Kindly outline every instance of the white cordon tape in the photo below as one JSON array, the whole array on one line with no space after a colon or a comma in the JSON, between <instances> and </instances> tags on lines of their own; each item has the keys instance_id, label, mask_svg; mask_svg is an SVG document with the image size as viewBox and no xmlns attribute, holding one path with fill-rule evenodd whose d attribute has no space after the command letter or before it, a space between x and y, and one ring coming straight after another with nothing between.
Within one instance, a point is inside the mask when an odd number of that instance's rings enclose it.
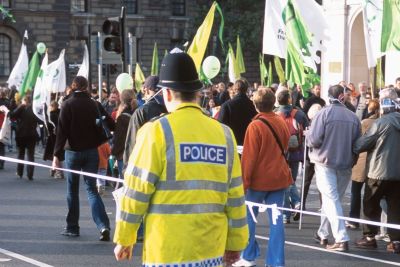
<instances>
[{"instance_id":1,"label":"white cordon tape","mask_svg":"<svg viewBox=\"0 0 400 267\"><path fill-rule=\"evenodd\" d=\"M280 210L285 211L297 212L300 213L309 215L323 217L321 216L326 216L325 214L314 212L307 211L303 211L295 209L277 207L276 204L270 205L262 204L249 201L245 201L246 205L249 206L249 210L252 216L253 220L257 223L254 213L252 209L254 206L258 207L260 212L264 212L268 209L272 210L273 223L275 224L276 220L274 217L278 216L275 214L281 214ZM357 222L357 223L366 224L385 227L400 230L400 225L395 224L383 223L365 220L341 216L336 216L336 218L348 221Z\"/></svg>"},{"instance_id":2,"label":"white cordon tape","mask_svg":"<svg viewBox=\"0 0 400 267\"><path fill-rule=\"evenodd\" d=\"M111 177L97 174L85 172L74 170L62 168L54 168L51 166L34 162L27 161L1 156L0 155L0 160L8 161L11 162L18 163L35 166L58 170L75 173L75 174L84 175L93 178L99 178L105 180L121 183L124 181L118 178Z\"/></svg>"},{"instance_id":3,"label":"white cordon tape","mask_svg":"<svg viewBox=\"0 0 400 267\"><path fill-rule=\"evenodd\" d=\"M321 217L326 215L320 213L307 211L302 211L294 209L279 207L275 204L271 205L262 204L249 201L245 201L246 205L248 206L253 219L257 224L257 221L252 209L254 206L258 207L260 212L264 212L268 209L272 209L272 214L273 224L276 224L277 217L281 214L281 210L286 211L296 212L308 215L317 216ZM34 162L16 159L8 157L0 156L0 160L11 162L18 163L51 169L54 169L69 172L94 178L98 178L119 183L123 183L122 179L107 176L74 170L62 168L54 168L51 166ZM383 223L347 217L341 216L337 216L338 220L339 219L366 224L385 227L400 230L400 225L394 224Z\"/></svg>"}]
</instances>

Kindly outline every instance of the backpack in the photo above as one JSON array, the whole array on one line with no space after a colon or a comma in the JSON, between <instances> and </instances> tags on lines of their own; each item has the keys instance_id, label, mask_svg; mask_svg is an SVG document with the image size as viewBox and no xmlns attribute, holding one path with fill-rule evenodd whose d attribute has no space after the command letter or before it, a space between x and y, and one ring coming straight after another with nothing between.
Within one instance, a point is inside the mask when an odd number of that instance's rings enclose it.
<instances>
[{"instance_id":1,"label":"backpack","mask_svg":"<svg viewBox=\"0 0 400 267\"><path fill-rule=\"evenodd\" d=\"M290 152L298 151L298 150L302 149L303 129L302 125L298 123L295 119L295 116L298 110L293 108L289 116L287 118L284 112L277 112L278 115L282 117L282 118L285 122L289 130L290 134L288 150Z\"/></svg>"}]
</instances>

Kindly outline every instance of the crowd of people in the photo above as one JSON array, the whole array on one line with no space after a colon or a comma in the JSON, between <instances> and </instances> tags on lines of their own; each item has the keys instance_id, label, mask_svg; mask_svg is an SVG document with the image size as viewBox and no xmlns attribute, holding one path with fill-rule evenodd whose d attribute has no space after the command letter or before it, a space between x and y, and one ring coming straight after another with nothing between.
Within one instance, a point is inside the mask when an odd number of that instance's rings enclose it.
<instances>
[{"instance_id":1,"label":"crowd of people","mask_svg":"<svg viewBox=\"0 0 400 267\"><path fill-rule=\"evenodd\" d=\"M20 97L16 89L0 88L0 126L7 115L12 122L19 158L34 162L35 146L42 141L45 145L43 160L52 160L54 168L64 166L69 169L119 177L122 183L108 184L116 188L125 184L114 237L116 258L120 260L130 258L134 244L144 240L144 266L161 263L183 266L189 263L221 267L223 260L235 267L253 267L261 252L255 237L255 222L243 200L291 208L297 212L286 211L277 217L268 209L270 246L266 251L265 266L285 266L284 246L285 240L284 225L299 220L301 210L305 210L308 193L314 176L319 190L322 216L319 228L312 237L328 250L345 252L349 250L349 237L347 230L360 228L359 222L338 220L337 216L343 216L342 199L349 184L351 184L350 218L400 224L400 209L397 203L400 199L400 167L395 161L399 155L400 119L398 99L400 95L400 78L396 80L396 85L381 90L377 95L362 81L356 89L353 83L341 82L328 88L328 104L321 96L321 86L315 84L306 97L300 85L291 87L286 84L274 84L270 87L251 85L241 79L233 83L219 83L204 87L199 81L192 60L185 53L168 55L163 61L159 76L148 76L139 92L132 89L104 88L101 93L83 77L77 75L64 95L54 95L45 121L40 121L33 112L31 94ZM108 241L112 238L110 224L101 196L106 193L106 181L83 176L94 221L100 233L100 241ZM49 175L63 179L66 175L68 212L63 235L74 237L80 236L79 219L79 175L54 169ZM355 242L358 248L377 248L377 240L386 240L388 252L400 253L400 230L363 224L363 237ZM296 183L300 168L304 168L304 185L302 198ZM33 181L34 167L28 164L26 174L28 179ZM18 164L16 176L23 178L24 164ZM5 156L8 145L0 142L0 155ZM236 146L243 146L243 153L239 156ZM254 216L258 216L258 207L252 207ZM335 239L329 243L330 231ZM4 169L4 161L0 161L0 169ZM195 228L201 222L203 229ZM194 237L188 241L186 234Z\"/></svg>"}]
</instances>

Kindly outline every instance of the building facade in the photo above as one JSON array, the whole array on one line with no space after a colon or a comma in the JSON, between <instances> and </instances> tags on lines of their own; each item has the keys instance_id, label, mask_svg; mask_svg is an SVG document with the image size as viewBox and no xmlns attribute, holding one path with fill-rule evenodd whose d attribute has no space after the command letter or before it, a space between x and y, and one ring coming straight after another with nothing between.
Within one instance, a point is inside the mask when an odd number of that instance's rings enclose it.
<instances>
[{"instance_id":1,"label":"building facade","mask_svg":"<svg viewBox=\"0 0 400 267\"><path fill-rule=\"evenodd\" d=\"M369 86L373 87L374 81L374 70L368 68L364 34L363 17L362 9L363 9L364 0L323 0L323 7L325 11L327 21L330 26L330 40L325 42L326 50L322 52L321 65L322 66L321 73L324 97L327 97L327 91L330 85L336 84L341 81L351 82L356 85L360 82L366 82ZM386 85L394 84L397 77L400 77L400 59L399 52L390 52L383 57L384 65L383 71Z\"/></svg>"},{"instance_id":2,"label":"building facade","mask_svg":"<svg viewBox=\"0 0 400 267\"><path fill-rule=\"evenodd\" d=\"M157 42L160 60L166 51L176 46L181 46L188 40L193 31L192 18L197 12L197 4L195 0L45 0L1 0L1 4L12 13L16 21L15 24L9 20L0 20L0 85L5 83L17 59L23 37L24 31L28 31L29 38L26 42L29 56L35 51L37 42L44 42L48 48L49 62L57 59L61 50L66 48L65 56L68 81L78 72L78 66L82 61L84 45L88 38L90 29L91 33L101 32L103 23L107 17L116 17L120 15L122 5L126 6L126 30L136 37L137 45L134 49L137 61L141 64L145 75L149 75L151 64L154 43ZM97 80L97 66L92 64L92 76ZM111 79L112 81L121 70L121 66L118 66Z\"/></svg>"}]
</instances>

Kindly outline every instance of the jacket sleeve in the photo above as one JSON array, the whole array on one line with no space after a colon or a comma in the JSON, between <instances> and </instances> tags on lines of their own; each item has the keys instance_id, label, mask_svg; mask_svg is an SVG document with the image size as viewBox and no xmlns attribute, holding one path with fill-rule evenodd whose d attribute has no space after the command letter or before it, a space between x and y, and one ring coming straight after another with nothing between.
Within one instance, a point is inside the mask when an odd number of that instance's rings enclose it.
<instances>
[{"instance_id":1,"label":"jacket sleeve","mask_svg":"<svg viewBox=\"0 0 400 267\"><path fill-rule=\"evenodd\" d=\"M115 122L111 116L109 115L101 104L102 103L100 103L96 101L97 106L99 110L103 117L104 115L105 117L105 121L109 130L113 131L115 128Z\"/></svg>"},{"instance_id":2,"label":"jacket sleeve","mask_svg":"<svg viewBox=\"0 0 400 267\"><path fill-rule=\"evenodd\" d=\"M379 132L379 126L376 122L376 120L366 132L364 135L359 138L358 139L355 143L353 147L353 151L355 154L359 154L362 152L368 151L374 148L379 136L378 134Z\"/></svg>"},{"instance_id":3,"label":"jacket sleeve","mask_svg":"<svg viewBox=\"0 0 400 267\"><path fill-rule=\"evenodd\" d=\"M324 114L320 112L320 113L317 114L312 122L310 129L307 133L307 145L311 147L318 148L322 145L324 139L325 131L325 126L324 121L322 117Z\"/></svg>"},{"instance_id":4,"label":"jacket sleeve","mask_svg":"<svg viewBox=\"0 0 400 267\"><path fill-rule=\"evenodd\" d=\"M58 124L56 130L56 139L54 149L54 154L57 158L61 159L63 158L64 148L65 145L67 140L67 136L69 136L70 118L67 105L64 105L61 109Z\"/></svg>"},{"instance_id":5,"label":"jacket sleeve","mask_svg":"<svg viewBox=\"0 0 400 267\"><path fill-rule=\"evenodd\" d=\"M231 130L231 135L234 141L234 157L232 171L232 177L231 181L229 185L228 194L228 198L226 206L226 212L228 219L228 233L226 245L226 250L233 251L240 251L244 250L248 242L248 229L246 213L246 206L245 202L240 161L237 150L237 145Z\"/></svg>"},{"instance_id":6,"label":"jacket sleeve","mask_svg":"<svg viewBox=\"0 0 400 267\"><path fill-rule=\"evenodd\" d=\"M129 123L126 137L125 142L124 154L123 155L124 169L125 169L128 163L129 158L135 145L137 136L137 133L139 129L142 125L140 125L140 118L141 116L139 115L140 109L137 109L133 114L130 119Z\"/></svg>"},{"instance_id":7,"label":"jacket sleeve","mask_svg":"<svg viewBox=\"0 0 400 267\"><path fill-rule=\"evenodd\" d=\"M220 112L218 117L218 121L224 124L228 125L229 123L229 119L230 115L229 113L229 109L228 105L224 104L221 107Z\"/></svg>"},{"instance_id":8,"label":"jacket sleeve","mask_svg":"<svg viewBox=\"0 0 400 267\"><path fill-rule=\"evenodd\" d=\"M158 181L163 169L162 151L165 151L165 143L163 133L160 127L159 123L148 123L139 130L136 143L133 150L132 156L130 157L126 171L124 175L124 190L119 200L119 206L120 210L117 212L116 227L114 238L115 243L126 246L135 244L137 236L137 231L142 220L148 209L150 200L155 190L155 185Z\"/></svg>"},{"instance_id":9,"label":"jacket sleeve","mask_svg":"<svg viewBox=\"0 0 400 267\"><path fill-rule=\"evenodd\" d=\"M261 138L256 126L256 122L251 122L246 131L243 148L241 163L243 175L244 191L248 189L251 183L252 171L256 169L257 159L259 155L258 154L261 145L260 142Z\"/></svg>"}]
</instances>

